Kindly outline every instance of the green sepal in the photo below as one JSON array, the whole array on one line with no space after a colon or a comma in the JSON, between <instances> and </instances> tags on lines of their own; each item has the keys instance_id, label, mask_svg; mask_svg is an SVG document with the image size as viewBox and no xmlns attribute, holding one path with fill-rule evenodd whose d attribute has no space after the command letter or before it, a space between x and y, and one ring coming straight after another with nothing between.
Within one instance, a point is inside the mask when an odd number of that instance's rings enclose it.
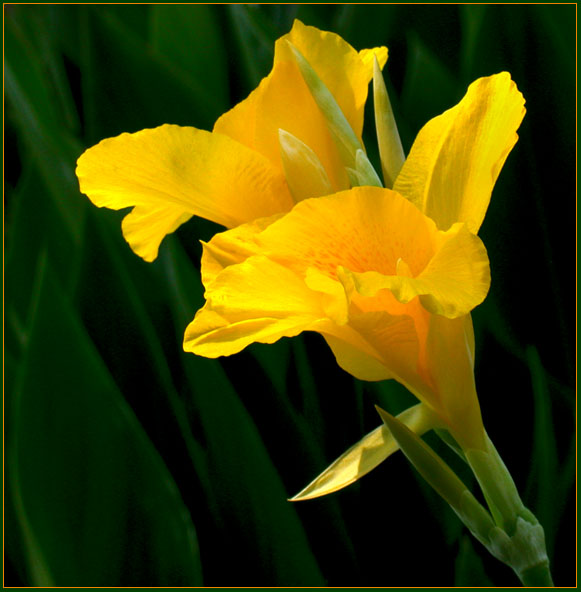
<instances>
[{"instance_id":1,"label":"green sepal","mask_svg":"<svg viewBox=\"0 0 581 592\"><path fill-rule=\"evenodd\" d=\"M524 586L553 586L546 549L544 531L541 525L535 519L535 523L531 523L528 519L518 516L516 521L514 534L509 535L499 527L492 529L489 534L489 542L486 546L495 557L511 567L521 580Z\"/></svg>"}]
</instances>

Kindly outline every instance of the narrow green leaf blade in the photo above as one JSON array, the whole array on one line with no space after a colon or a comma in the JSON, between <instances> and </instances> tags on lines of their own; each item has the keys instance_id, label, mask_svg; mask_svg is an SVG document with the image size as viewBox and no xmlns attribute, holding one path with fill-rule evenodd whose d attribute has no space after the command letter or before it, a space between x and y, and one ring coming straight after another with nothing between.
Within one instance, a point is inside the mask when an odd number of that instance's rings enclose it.
<instances>
[{"instance_id":1,"label":"narrow green leaf blade","mask_svg":"<svg viewBox=\"0 0 581 592\"><path fill-rule=\"evenodd\" d=\"M40 555L45 565L43 581L50 577L56 586L183 585L202 585L201 568L195 530L172 477L117 388L82 326L47 267L41 284L39 302L21 372L14 405L13 437L9 443L9 473L21 528L30 528L28 539L36 542L31 560ZM33 576L38 585L40 574Z\"/></svg>"},{"instance_id":2,"label":"narrow green leaf blade","mask_svg":"<svg viewBox=\"0 0 581 592\"><path fill-rule=\"evenodd\" d=\"M227 71L227 59L222 36L219 27L216 7L202 4L187 5L171 4L158 4L150 7L151 39L155 54L164 59L171 68L179 69L181 76L194 82L204 81L200 91L210 98L218 112L224 112L228 107L229 94Z\"/></svg>"}]
</instances>

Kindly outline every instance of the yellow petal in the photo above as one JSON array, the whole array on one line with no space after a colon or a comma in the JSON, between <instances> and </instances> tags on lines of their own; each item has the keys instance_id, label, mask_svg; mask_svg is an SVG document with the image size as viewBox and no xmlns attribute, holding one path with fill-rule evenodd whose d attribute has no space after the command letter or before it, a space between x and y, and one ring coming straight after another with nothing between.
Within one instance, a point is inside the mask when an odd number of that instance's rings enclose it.
<instances>
[{"instance_id":1,"label":"yellow petal","mask_svg":"<svg viewBox=\"0 0 581 592\"><path fill-rule=\"evenodd\" d=\"M368 86L373 76L373 56L376 55L381 68L385 65L388 55L387 48L381 47L356 51L338 35L305 25L296 19L289 34L281 39L288 39L303 55L333 95L356 135L360 138L363 125L363 113L368 91ZM275 48L275 62L288 59L288 55L279 39Z\"/></svg>"},{"instance_id":2,"label":"yellow petal","mask_svg":"<svg viewBox=\"0 0 581 592\"><path fill-rule=\"evenodd\" d=\"M373 381L396 379L414 392L419 384L417 377L419 346L414 321L411 317L402 315L395 316L383 311L374 311L361 314L351 314L348 325L340 326L333 324L322 325L318 327L333 352L340 367L360 380Z\"/></svg>"},{"instance_id":3,"label":"yellow petal","mask_svg":"<svg viewBox=\"0 0 581 592\"><path fill-rule=\"evenodd\" d=\"M488 261L480 240L460 224L446 232L438 231L433 221L425 216L410 202L391 190L363 186L338 194L300 201L289 213L222 233L205 246L204 275L208 301L207 309L220 317L200 330L203 314L193 322L199 326L186 340L207 340L206 334L225 336L237 346L225 348L220 336L218 349L195 349L204 356L233 353L253 341L309 330L320 332L332 349L341 367L358 378L365 380L397 379L439 415L446 417L425 347L431 315L425 308L452 315L464 308L470 308L485 295L487 285ZM245 315L238 317L238 302L246 303ZM273 324L270 308L275 302L277 323ZM259 269L253 261L262 261Z\"/></svg>"},{"instance_id":4,"label":"yellow petal","mask_svg":"<svg viewBox=\"0 0 581 592\"><path fill-rule=\"evenodd\" d=\"M213 130L227 135L267 156L277 167L283 170L278 141L278 130L283 128L312 149L325 169L335 191L349 187L344 168L324 118L305 83L286 40L290 41L304 56L330 90L357 136L361 136L363 121L363 110L373 72L373 52L377 53L378 59L383 66L387 58L387 49L379 48L359 53L337 35L306 26L295 20L292 31L278 40L275 47L275 59L272 71L246 99L218 119Z\"/></svg>"},{"instance_id":5,"label":"yellow petal","mask_svg":"<svg viewBox=\"0 0 581 592\"><path fill-rule=\"evenodd\" d=\"M308 268L306 273L305 280L306 285L313 291L321 293L321 303L328 318L338 325L345 325L349 319L349 300L343 286L337 281L322 273L314 268Z\"/></svg>"},{"instance_id":6,"label":"yellow petal","mask_svg":"<svg viewBox=\"0 0 581 592\"><path fill-rule=\"evenodd\" d=\"M371 432L350 448L336 460L315 479L300 492L291 499L291 501L300 501L315 498L335 492L353 483L372 470L392 454L400 448L388 429L383 425ZM405 425L420 436L434 426L434 417L421 402L396 416Z\"/></svg>"},{"instance_id":7,"label":"yellow petal","mask_svg":"<svg viewBox=\"0 0 581 592\"><path fill-rule=\"evenodd\" d=\"M332 195L300 201L288 214L259 220L216 235L204 248L202 271L204 285L208 285L221 269L259 252L288 266L304 276L310 267L336 278L337 266L343 266L353 271L379 270L387 274L396 274L397 260L403 258L416 275L420 273L433 255L436 230L434 223L406 200L392 191L373 187L360 187Z\"/></svg>"},{"instance_id":8,"label":"yellow petal","mask_svg":"<svg viewBox=\"0 0 581 592\"><path fill-rule=\"evenodd\" d=\"M319 303L319 295L308 288L302 279L289 270L261 256L252 256L245 262L225 268L206 289L206 303L185 331L184 350L210 358L237 353L252 342L272 343L285 336L290 337L310 328L326 315Z\"/></svg>"},{"instance_id":9,"label":"yellow petal","mask_svg":"<svg viewBox=\"0 0 581 592\"><path fill-rule=\"evenodd\" d=\"M270 217L257 219L252 222L238 226L227 231L215 234L208 243L202 242L203 248L201 263L201 275L204 286L208 287L222 270L228 266L243 262L251 256L260 254L260 247L256 241L256 237L263 230L284 214L276 214Z\"/></svg>"},{"instance_id":10,"label":"yellow petal","mask_svg":"<svg viewBox=\"0 0 581 592\"><path fill-rule=\"evenodd\" d=\"M305 272L308 267L313 267L336 279L338 266L342 266L354 272L377 271L385 275L395 275L398 258L403 258L416 275L424 269L434 254L437 232L434 223L403 197L388 189L372 187L359 187L328 196L305 200L296 205L293 210L270 225L255 240L269 256L297 271Z\"/></svg>"},{"instance_id":11,"label":"yellow petal","mask_svg":"<svg viewBox=\"0 0 581 592\"><path fill-rule=\"evenodd\" d=\"M192 214L185 212L182 208L169 204L158 207L135 206L131 212L126 215L122 222L122 229L123 235L133 251L148 262L154 261L157 257L160 244L164 237L173 232L182 224L191 218Z\"/></svg>"},{"instance_id":12,"label":"yellow petal","mask_svg":"<svg viewBox=\"0 0 581 592\"><path fill-rule=\"evenodd\" d=\"M465 96L459 104L427 123L420 131L393 188L412 201L423 212L435 221L439 229L446 230L457 222L466 222L471 232L477 232L485 216L494 184L508 155L518 138L516 132L525 114L524 99L507 72L480 79L471 84Z\"/></svg>"},{"instance_id":13,"label":"yellow petal","mask_svg":"<svg viewBox=\"0 0 581 592\"><path fill-rule=\"evenodd\" d=\"M104 140L84 153L78 160L77 171L81 189L96 206L120 209L134 206L135 210L124 224L124 232L134 251L148 261L153 260L163 237L192 215L198 215L228 227L290 209L293 203L283 176L261 155L225 136L191 128L172 125L163 126Z\"/></svg>"},{"instance_id":14,"label":"yellow petal","mask_svg":"<svg viewBox=\"0 0 581 592\"><path fill-rule=\"evenodd\" d=\"M447 319L438 315L431 315L426 345L426 362L434 387L440 395L440 414L446 421L453 436L464 449L483 449L486 439L474 380L474 337L471 316L467 315L456 319Z\"/></svg>"},{"instance_id":15,"label":"yellow petal","mask_svg":"<svg viewBox=\"0 0 581 592\"><path fill-rule=\"evenodd\" d=\"M399 302L406 303L419 296L423 306L430 312L451 318L455 318L466 314L483 301L488 291L490 283L490 267L485 247L478 237L467 230L464 224L458 224L445 233L439 232L441 244L424 269L415 277L409 276L409 267L404 259L398 260L398 275L387 275L374 271L356 273L344 268L339 268L338 275L344 285L352 285L361 296L372 297L382 290L390 290ZM403 265L406 265L406 273L401 273Z\"/></svg>"}]
</instances>

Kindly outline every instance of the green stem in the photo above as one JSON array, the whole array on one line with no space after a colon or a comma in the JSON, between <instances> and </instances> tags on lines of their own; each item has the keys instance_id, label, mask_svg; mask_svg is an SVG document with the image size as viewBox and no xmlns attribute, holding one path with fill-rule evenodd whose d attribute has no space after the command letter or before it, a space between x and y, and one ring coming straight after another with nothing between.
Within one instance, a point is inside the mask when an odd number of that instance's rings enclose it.
<instances>
[{"instance_id":1,"label":"green stem","mask_svg":"<svg viewBox=\"0 0 581 592\"><path fill-rule=\"evenodd\" d=\"M517 574L524 587L552 587L554 586L551 575L548 562L543 562L543 563L529 568L521 573Z\"/></svg>"},{"instance_id":2,"label":"green stem","mask_svg":"<svg viewBox=\"0 0 581 592\"><path fill-rule=\"evenodd\" d=\"M480 485L497 526L488 533L486 546L495 557L512 567L525 586L553 586L546 550L544 532L542 527L532 512L525 507L519 495L511 475L491 441L487 435L486 440L486 450L466 450L466 458Z\"/></svg>"}]
</instances>

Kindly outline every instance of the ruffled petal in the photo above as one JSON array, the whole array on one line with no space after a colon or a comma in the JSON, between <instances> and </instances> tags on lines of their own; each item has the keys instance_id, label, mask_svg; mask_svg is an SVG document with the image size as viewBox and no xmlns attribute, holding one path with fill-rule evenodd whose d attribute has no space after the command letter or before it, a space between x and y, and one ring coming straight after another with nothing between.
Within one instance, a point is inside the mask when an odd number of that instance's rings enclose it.
<instances>
[{"instance_id":1,"label":"ruffled petal","mask_svg":"<svg viewBox=\"0 0 581 592\"><path fill-rule=\"evenodd\" d=\"M433 354L426 345L432 317L444 314L455 316L477 304L484 296L488 287L488 260L480 239L459 223L447 232L438 231L433 221L422 214L412 203L393 191L379 188L361 187L334 195L301 201L287 214L249 224L217 235L205 247L203 271L208 303L191 325L186 336L186 348L210 356L234 353L253 341L270 342L282 336L309 330L322 333L343 369L364 381L395 378L444 419L438 376L432 372ZM473 337L466 337L473 350Z\"/></svg>"},{"instance_id":2,"label":"ruffled petal","mask_svg":"<svg viewBox=\"0 0 581 592\"><path fill-rule=\"evenodd\" d=\"M427 266L435 251L437 232L435 224L408 201L391 190L373 187L357 187L347 191L328 196L305 200L297 204L292 211L270 225L254 239L266 255L298 271L313 267L336 279L338 267L344 267L355 272L377 271L385 275L395 275L398 259L404 259L416 276Z\"/></svg>"},{"instance_id":3,"label":"ruffled petal","mask_svg":"<svg viewBox=\"0 0 581 592\"><path fill-rule=\"evenodd\" d=\"M215 234L208 243L202 242L203 248L201 263L201 275L204 286L209 286L224 268L244 261L253 255L260 255L260 246L255 239L264 229L285 214L275 214L274 216L258 219L224 232Z\"/></svg>"},{"instance_id":4,"label":"ruffled petal","mask_svg":"<svg viewBox=\"0 0 581 592\"><path fill-rule=\"evenodd\" d=\"M495 182L508 155L518 138L516 132L525 114L524 99L507 72L485 78L481 78L470 85L466 94L459 104L427 123L420 131L393 188L410 200L423 212L435 221L439 229L447 230L456 222L466 222L470 231L477 233L484 218Z\"/></svg>"},{"instance_id":5,"label":"ruffled petal","mask_svg":"<svg viewBox=\"0 0 581 592\"><path fill-rule=\"evenodd\" d=\"M125 236L137 254L151 262L156 256L162 238L194 214L229 227L290 209L293 202L282 174L271 166L267 159L226 136L192 128L172 125L163 126L104 140L84 153L78 160L77 170L81 191L87 195L96 206L114 209L136 207L123 226Z\"/></svg>"},{"instance_id":6,"label":"ruffled petal","mask_svg":"<svg viewBox=\"0 0 581 592\"><path fill-rule=\"evenodd\" d=\"M307 26L296 20L291 31L276 42L273 70L247 98L217 120L213 130L227 135L267 156L277 167L283 170L279 147L278 130L284 129L310 147L317 156L325 169L335 190L348 188L348 180L342 163L323 117L299 71L293 55L286 42L290 41L304 56L332 93L357 136L362 136L363 114L369 83L373 74L373 53L377 55L379 63L383 66L387 59L387 49L383 47L358 53L338 35Z\"/></svg>"},{"instance_id":7,"label":"ruffled petal","mask_svg":"<svg viewBox=\"0 0 581 592\"><path fill-rule=\"evenodd\" d=\"M439 232L441 244L427 265L416 278L406 275L387 275L374 271L358 273L339 267L338 276L347 289L352 287L363 297L373 297L382 290L389 290L400 303L407 303L419 296L421 303L429 312L453 318L465 315L484 300L490 285L490 267L485 247L478 237L467 230L464 224L458 224L445 233ZM401 259L398 263L400 269L405 260Z\"/></svg>"},{"instance_id":8,"label":"ruffled petal","mask_svg":"<svg viewBox=\"0 0 581 592\"><path fill-rule=\"evenodd\" d=\"M206 303L186 329L183 350L212 358L236 353L253 342L272 343L283 337L292 337L312 327L320 320L325 318L318 294L310 290L301 278L288 269L261 256L252 256L245 262L225 268L206 289Z\"/></svg>"}]
</instances>

